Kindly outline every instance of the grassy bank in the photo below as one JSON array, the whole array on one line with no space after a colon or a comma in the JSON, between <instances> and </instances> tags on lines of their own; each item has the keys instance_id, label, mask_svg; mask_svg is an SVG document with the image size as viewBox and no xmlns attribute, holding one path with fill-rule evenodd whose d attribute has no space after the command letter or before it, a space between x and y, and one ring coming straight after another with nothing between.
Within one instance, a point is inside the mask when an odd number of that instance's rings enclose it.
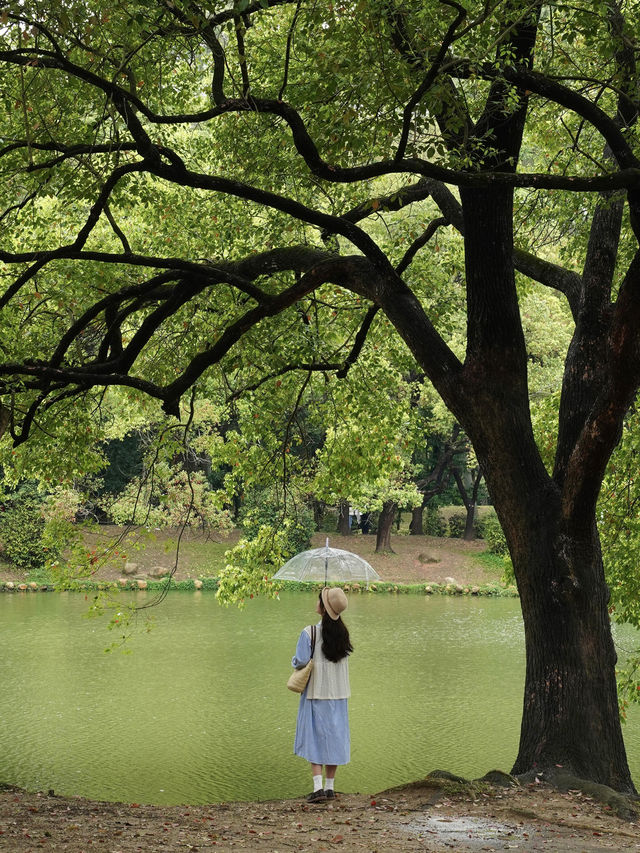
<instances>
[{"instance_id":1,"label":"grassy bank","mask_svg":"<svg viewBox=\"0 0 640 853\"><path fill-rule=\"evenodd\" d=\"M103 526L86 538L87 555L98 555L89 578L61 581L42 570L22 571L14 566L0 565L0 590L51 588L77 590L125 589L170 590L193 590L216 591L217 577L226 563L225 552L237 543L241 533L234 531L227 537L215 539L190 530L179 539L176 531L128 531L112 526ZM490 554L483 540L469 542L449 537L411 536L402 533L391 537L392 552L375 553L375 537L358 534L343 537L336 534L330 536L330 546L354 552L369 562L382 579L369 587L369 594L409 593L480 594L488 595L513 594L501 584L504 565L500 557ZM317 533L312 538L311 547L320 547L325 544L326 533ZM358 585L353 585L353 591L360 592Z\"/></svg>"}]
</instances>

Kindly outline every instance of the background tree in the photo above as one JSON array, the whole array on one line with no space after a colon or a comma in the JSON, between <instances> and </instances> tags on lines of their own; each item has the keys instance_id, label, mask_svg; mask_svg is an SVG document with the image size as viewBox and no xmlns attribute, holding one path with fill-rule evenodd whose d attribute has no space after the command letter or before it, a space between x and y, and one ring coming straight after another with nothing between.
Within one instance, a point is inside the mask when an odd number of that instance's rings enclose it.
<instances>
[{"instance_id":1,"label":"background tree","mask_svg":"<svg viewBox=\"0 0 640 853\"><path fill-rule=\"evenodd\" d=\"M416 477L416 485L422 496L422 502L413 509L410 530L411 535L423 535L423 519L424 511L432 499L449 489L452 477L452 465L459 454L466 453L468 442L465 435L461 436L461 430L459 424L454 424L449 435L439 435L431 432L425 436L426 440L424 447L414 451L414 463L418 469Z\"/></svg>"},{"instance_id":2,"label":"background tree","mask_svg":"<svg viewBox=\"0 0 640 853\"><path fill-rule=\"evenodd\" d=\"M407 369L425 373L473 444L508 543L521 598L526 640L526 678L520 746L513 771L553 773L556 765L627 792L632 789L617 712L615 662L595 508L605 470L640 382L640 166L636 130L638 17L634 4L608 0L585 4L501 3L374 0L333 4L240 0L223 11L206 2L91 4L24 0L5 9L0 39L3 96L1 216L4 293L0 297L2 425L17 448L35 436L42 452L91 460L90 437L105 390L120 385L148 395L177 417L182 399L217 365L225 377L254 370L256 382L278 373L344 377L357 359L374 323L404 340ZM534 437L530 412L527 351L516 272L564 295L575 326L564 369L553 468L547 471ZM451 348L446 314L439 309L456 286L466 306L466 336L462 349ZM451 275L459 255L439 251L441 231L457 232L464 249L464 268ZM545 250L551 239L562 243L562 265Z\"/></svg>"}]
</instances>

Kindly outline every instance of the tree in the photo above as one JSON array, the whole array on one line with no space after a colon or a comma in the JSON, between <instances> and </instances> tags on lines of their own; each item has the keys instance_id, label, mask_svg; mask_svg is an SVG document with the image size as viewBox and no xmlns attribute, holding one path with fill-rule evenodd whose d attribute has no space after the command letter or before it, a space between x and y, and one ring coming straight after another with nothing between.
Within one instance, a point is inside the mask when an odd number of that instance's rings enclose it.
<instances>
[{"instance_id":1,"label":"tree","mask_svg":"<svg viewBox=\"0 0 640 853\"><path fill-rule=\"evenodd\" d=\"M430 500L444 491L449 487L452 474L452 464L458 454L467 452L468 442L465 437L460 439L460 424L454 423L449 436L443 437L432 433L428 435L423 454L426 458L427 465L421 465L422 473L418 475L417 486L423 496L421 504L413 509L410 531L411 535L423 535L423 513Z\"/></svg>"},{"instance_id":2,"label":"tree","mask_svg":"<svg viewBox=\"0 0 640 853\"><path fill-rule=\"evenodd\" d=\"M374 326L405 341L405 361L425 373L471 441L507 539L521 598L526 644L526 678L520 746L513 771L553 772L556 765L623 791L633 791L618 718L608 599L595 516L602 479L640 382L640 166L637 137L639 16L622 0L548 5L512 0L493 6L471 0L348 0L330 5L284 0L239 0L222 11L209 2L133 0L120 4L20 0L2 12L0 59L6 115L2 119L4 293L0 296L2 424L18 450L30 436L50 449L75 440L96 420L90 415L104 390L117 385L147 394L178 417L181 399L216 365L232 380L239 370L248 386L288 374L341 378L353 368ZM527 352L519 301L525 278L563 294L576 323L564 370L553 468L547 471L533 434L529 400ZM466 300L466 338L452 345L446 305L453 290ZM457 253L440 252L443 232L456 232L464 248L464 270L456 265Z\"/></svg>"},{"instance_id":3,"label":"tree","mask_svg":"<svg viewBox=\"0 0 640 853\"><path fill-rule=\"evenodd\" d=\"M457 468L453 468L453 475L455 480L466 511L466 518L463 538L468 541L474 539L475 535L474 526L475 514L478 498L478 492L482 477L482 470L478 467L471 472L471 493L465 483L461 471Z\"/></svg>"}]
</instances>

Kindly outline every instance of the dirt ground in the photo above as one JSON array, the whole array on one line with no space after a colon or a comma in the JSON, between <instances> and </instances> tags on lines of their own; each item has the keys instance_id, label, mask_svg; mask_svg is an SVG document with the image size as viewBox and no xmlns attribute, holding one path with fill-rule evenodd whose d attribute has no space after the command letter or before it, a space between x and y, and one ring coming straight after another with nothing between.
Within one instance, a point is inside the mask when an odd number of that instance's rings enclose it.
<instances>
[{"instance_id":1,"label":"dirt ground","mask_svg":"<svg viewBox=\"0 0 640 853\"><path fill-rule=\"evenodd\" d=\"M393 554L375 554L375 536L354 535L346 537L335 535L330 540L331 546L355 552L368 561L384 581L409 584L426 582L441 583L448 577L454 578L461 585L483 584L500 579L496 573L490 574L478 561L477 556L488 549L486 543L481 540L469 542L454 538L400 535L392 537ZM319 547L325 544L325 534L316 534L312 541L312 547Z\"/></svg>"},{"instance_id":2,"label":"dirt ground","mask_svg":"<svg viewBox=\"0 0 640 853\"><path fill-rule=\"evenodd\" d=\"M357 534L345 537L333 533L330 538L330 547L353 551L366 559L380 575L383 581L410 584L425 582L441 583L450 576L462 585L490 583L499 580L499 572L488 572L476 557L488 548L483 541L465 542L459 539L401 535L392 536L393 554L375 554L375 536ZM136 578L147 578L158 565L173 570L176 555L175 536L157 533L149 539L138 533L132 533L117 545L119 554L127 553L126 561L137 564ZM226 537L208 539L199 533L185 533L180 545L180 556L174 577L177 581L216 572L206 566L208 552L212 554L212 563L221 564L223 551L234 546L240 534L236 531ZM97 563L94 580L116 581L123 576L124 557L115 556L107 561ZM120 529L106 524L96 533L87 538L87 550L99 552L106 542L111 541L118 535ZM0 564L0 581L24 582L25 574ZM317 533L312 538L311 548L324 546L327 533Z\"/></svg>"},{"instance_id":3,"label":"dirt ground","mask_svg":"<svg viewBox=\"0 0 640 853\"><path fill-rule=\"evenodd\" d=\"M591 853L595 851L640 850L640 823L617 817L612 811L577 792L562 794L542 784L516 789L491 788L484 793L449 795L433 787L398 789L375 795L340 795L329 805L309 805L302 799L298 800L169 807L94 802L77 798L65 798L10 789L0 793L0 850L15 853L46 851L129 853L164 851L232 851L241 849L265 853L288 853L292 851L343 851L350 853L426 853L519 850L528 853Z\"/></svg>"}]
</instances>

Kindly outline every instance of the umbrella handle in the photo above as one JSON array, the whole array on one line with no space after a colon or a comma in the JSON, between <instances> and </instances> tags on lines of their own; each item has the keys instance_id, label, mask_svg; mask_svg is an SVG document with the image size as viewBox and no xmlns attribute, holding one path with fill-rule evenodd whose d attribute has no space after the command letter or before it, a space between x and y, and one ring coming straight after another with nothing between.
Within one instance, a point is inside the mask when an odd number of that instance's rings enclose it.
<instances>
[{"instance_id":1,"label":"umbrella handle","mask_svg":"<svg viewBox=\"0 0 640 853\"><path fill-rule=\"evenodd\" d=\"M325 545L327 552L325 558L325 581L324 586L327 587L328 569L328 561L329 539L327 536Z\"/></svg>"}]
</instances>

